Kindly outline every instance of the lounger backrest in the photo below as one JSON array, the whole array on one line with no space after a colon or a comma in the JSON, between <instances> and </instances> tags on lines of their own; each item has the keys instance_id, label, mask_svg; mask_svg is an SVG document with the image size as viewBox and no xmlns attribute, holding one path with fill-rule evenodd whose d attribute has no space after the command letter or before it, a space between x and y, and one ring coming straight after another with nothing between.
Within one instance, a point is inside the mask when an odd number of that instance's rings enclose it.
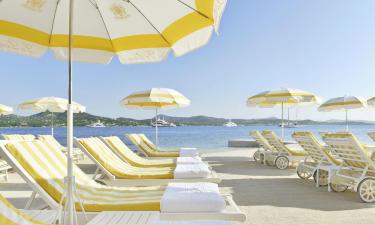
<instances>
[{"instance_id":1,"label":"lounger backrest","mask_svg":"<svg viewBox=\"0 0 375 225\"><path fill-rule=\"evenodd\" d=\"M16 208L1 195L0 196L0 224L5 225L49 225L49 224L39 221L33 219Z\"/></svg>"},{"instance_id":2,"label":"lounger backrest","mask_svg":"<svg viewBox=\"0 0 375 225\"><path fill-rule=\"evenodd\" d=\"M374 142L375 140L375 132L369 132L368 135Z\"/></svg>"},{"instance_id":3,"label":"lounger backrest","mask_svg":"<svg viewBox=\"0 0 375 225\"><path fill-rule=\"evenodd\" d=\"M20 141L24 140L26 141L30 141L35 139L35 136L33 135L28 134L24 135L16 134L4 134L2 135L5 141L6 140L15 140Z\"/></svg>"},{"instance_id":4,"label":"lounger backrest","mask_svg":"<svg viewBox=\"0 0 375 225\"><path fill-rule=\"evenodd\" d=\"M296 132L292 134L292 136L297 143L303 148L314 161L322 163L331 164L335 164L336 166L337 161L330 154L324 146L319 143L319 142L311 132Z\"/></svg>"},{"instance_id":5,"label":"lounger backrest","mask_svg":"<svg viewBox=\"0 0 375 225\"><path fill-rule=\"evenodd\" d=\"M127 137L142 151L148 155L154 154L155 153L154 149L150 148L143 140L138 134L127 134Z\"/></svg>"},{"instance_id":6,"label":"lounger backrest","mask_svg":"<svg viewBox=\"0 0 375 225\"><path fill-rule=\"evenodd\" d=\"M157 150L158 149L156 145L144 134L138 134L138 135L146 145L150 148L154 150Z\"/></svg>"},{"instance_id":7,"label":"lounger backrest","mask_svg":"<svg viewBox=\"0 0 375 225\"><path fill-rule=\"evenodd\" d=\"M60 149L65 149L65 147L60 144L55 138L54 136L50 135L38 135L38 138L46 143L46 144L54 146Z\"/></svg>"},{"instance_id":8,"label":"lounger backrest","mask_svg":"<svg viewBox=\"0 0 375 225\"><path fill-rule=\"evenodd\" d=\"M273 152L277 152L274 147L270 145L270 144L262 135L259 131L252 131L251 133L250 131L250 136L265 150Z\"/></svg>"},{"instance_id":9,"label":"lounger backrest","mask_svg":"<svg viewBox=\"0 0 375 225\"><path fill-rule=\"evenodd\" d=\"M111 136L109 137L102 137L102 138L117 154L118 155L132 165L138 165L144 163L145 160L139 156L135 153L129 148L125 144L119 137L115 136Z\"/></svg>"},{"instance_id":10,"label":"lounger backrest","mask_svg":"<svg viewBox=\"0 0 375 225\"><path fill-rule=\"evenodd\" d=\"M289 149L288 149L280 138L272 131L263 131L262 134L263 136L270 144L272 146L280 153L282 153L290 155L289 153Z\"/></svg>"},{"instance_id":11,"label":"lounger backrest","mask_svg":"<svg viewBox=\"0 0 375 225\"><path fill-rule=\"evenodd\" d=\"M373 162L369 157L367 153L361 144L353 134L346 132L342 132L338 133L332 133L324 135L323 138L324 142L330 147L339 158L343 160L344 165L352 167L359 169L363 169L367 167L371 170L375 170L375 166Z\"/></svg>"}]
</instances>

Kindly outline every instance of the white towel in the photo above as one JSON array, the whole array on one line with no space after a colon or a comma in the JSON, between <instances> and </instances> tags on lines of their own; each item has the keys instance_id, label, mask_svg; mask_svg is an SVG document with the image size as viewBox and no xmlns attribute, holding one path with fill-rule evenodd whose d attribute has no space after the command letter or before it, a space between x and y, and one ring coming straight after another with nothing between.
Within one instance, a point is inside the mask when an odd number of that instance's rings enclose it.
<instances>
[{"instance_id":1,"label":"white towel","mask_svg":"<svg viewBox=\"0 0 375 225\"><path fill-rule=\"evenodd\" d=\"M177 164L177 165L174 171L174 178L178 179L195 178L207 178L211 173L210 169L209 168L206 164L202 163L198 164Z\"/></svg>"},{"instance_id":2,"label":"white towel","mask_svg":"<svg viewBox=\"0 0 375 225\"><path fill-rule=\"evenodd\" d=\"M153 225L231 225L231 223L227 221L209 221L197 220L193 220L191 221L158 221L152 224Z\"/></svg>"},{"instance_id":3,"label":"white towel","mask_svg":"<svg viewBox=\"0 0 375 225\"><path fill-rule=\"evenodd\" d=\"M202 163L202 159L199 157L178 157L176 163L179 164L200 164Z\"/></svg>"},{"instance_id":4,"label":"white towel","mask_svg":"<svg viewBox=\"0 0 375 225\"><path fill-rule=\"evenodd\" d=\"M167 186L161 201L161 212L171 213L184 212L220 212L224 210L226 205L225 201L220 194L219 191L218 185L213 183L171 183Z\"/></svg>"},{"instance_id":5,"label":"white towel","mask_svg":"<svg viewBox=\"0 0 375 225\"><path fill-rule=\"evenodd\" d=\"M183 157L194 157L199 156L199 152L198 152L197 148L180 148L180 156Z\"/></svg>"}]
</instances>

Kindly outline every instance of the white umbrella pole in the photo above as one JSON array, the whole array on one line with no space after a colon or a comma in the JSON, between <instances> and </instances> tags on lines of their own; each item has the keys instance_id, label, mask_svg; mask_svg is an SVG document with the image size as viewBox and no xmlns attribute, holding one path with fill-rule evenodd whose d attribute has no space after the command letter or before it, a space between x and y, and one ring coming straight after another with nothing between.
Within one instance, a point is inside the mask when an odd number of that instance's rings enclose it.
<instances>
[{"instance_id":1,"label":"white umbrella pole","mask_svg":"<svg viewBox=\"0 0 375 225\"><path fill-rule=\"evenodd\" d=\"M65 180L66 194L66 205L65 210L64 224L73 225L77 224L75 212L74 191L75 179L73 175L73 163L72 159L73 141L73 122L72 93L72 44L73 22L73 18L74 0L70 0L69 15L69 47L68 51L69 57L69 62L68 66L69 74L68 100L67 121L67 143L68 153L67 160L68 164L67 169L67 176Z\"/></svg>"},{"instance_id":2,"label":"white umbrella pole","mask_svg":"<svg viewBox=\"0 0 375 225\"><path fill-rule=\"evenodd\" d=\"M54 136L54 114L55 113L51 112L51 135Z\"/></svg>"},{"instance_id":3,"label":"white umbrella pole","mask_svg":"<svg viewBox=\"0 0 375 225\"><path fill-rule=\"evenodd\" d=\"M346 131L349 131L348 118L348 111L346 108L345 112L346 116Z\"/></svg>"},{"instance_id":4,"label":"white umbrella pole","mask_svg":"<svg viewBox=\"0 0 375 225\"><path fill-rule=\"evenodd\" d=\"M155 119L155 140L156 146L157 148L159 143L158 138L158 110L156 107L155 109L156 114Z\"/></svg>"},{"instance_id":5,"label":"white umbrella pole","mask_svg":"<svg viewBox=\"0 0 375 225\"><path fill-rule=\"evenodd\" d=\"M284 103L282 102L281 104L282 108L281 123L281 135L283 141L284 139Z\"/></svg>"}]
</instances>

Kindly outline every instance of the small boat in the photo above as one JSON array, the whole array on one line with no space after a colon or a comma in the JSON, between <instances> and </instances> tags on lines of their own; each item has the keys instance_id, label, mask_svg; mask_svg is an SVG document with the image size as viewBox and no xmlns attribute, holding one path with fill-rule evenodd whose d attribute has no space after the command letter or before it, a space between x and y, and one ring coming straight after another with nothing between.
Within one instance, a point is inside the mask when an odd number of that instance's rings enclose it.
<instances>
[{"instance_id":1,"label":"small boat","mask_svg":"<svg viewBox=\"0 0 375 225\"><path fill-rule=\"evenodd\" d=\"M96 128L102 128L107 127L103 124L105 123L102 123L99 119L98 121L87 126L87 127Z\"/></svg>"},{"instance_id":2,"label":"small boat","mask_svg":"<svg viewBox=\"0 0 375 225\"><path fill-rule=\"evenodd\" d=\"M223 126L228 127L237 127L238 125L230 120L226 123L224 124L223 125Z\"/></svg>"},{"instance_id":3,"label":"small boat","mask_svg":"<svg viewBox=\"0 0 375 225\"><path fill-rule=\"evenodd\" d=\"M176 124L172 123L173 122L168 122L164 119L161 119L159 118L155 121L157 122L151 122L151 126L156 127L157 124L157 127L176 127Z\"/></svg>"}]
</instances>

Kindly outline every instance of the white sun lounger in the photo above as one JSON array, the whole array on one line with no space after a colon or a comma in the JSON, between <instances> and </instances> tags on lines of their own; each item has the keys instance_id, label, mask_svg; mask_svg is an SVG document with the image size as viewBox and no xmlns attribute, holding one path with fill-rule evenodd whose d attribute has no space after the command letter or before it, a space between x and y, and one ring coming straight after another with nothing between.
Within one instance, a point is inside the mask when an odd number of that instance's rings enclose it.
<instances>
[{"instance_id":1,"label":"white sun lounger","mask_svg":"<svg viewBox=\"0 0 375 225\"><path fill-rule=\"evenodd\" d=\"M215 171L211 170L209 175L204 178L168 178L166 179L162 178L143 179L145 178L129 179L119 179L115 174L116 171L111 171L111 168L108 168L109 165L102 165L104 164L98 161L108 162L108 160L113 160L113 164L118 163L118 170L124 169L118 172L125 172L129 171L137 170L141 172L148 169L133 167L126 163L114 153L112 151L109 147L98 138L90 138L96 143L92 143L98 148L94 150L97 151L95 156L82 144L80 139L74 137L74 143L96 164L98 169L94 175L94 178L100 172L108 178L104 182L109 185L132 186L144 186L161 185L165 185L171 182L193 182L191 183L200 182L205 182L220 183L221 179L217 175ZM153 172L152 170L159 170L159 168L151 168L150 172L155 174L155 176L159 176L157 171ZM181 165L182 167L195 166L197 165ZM129 169L126 171L126 167Z\"/></svg>"},{"instance_id":2,"label":"white sun lounger","mask_svg":"<svg viewBox=\"0 0 375 225\"><path fill-rule=\"evenodd\" d=\"M45 154L60 158L59 160L66 161L65 157L61 152L50 149L39 141L11 141L0 141L0 153L28 184L34 192L26 206L30 206L37 193L44 201L49 209L56 210L60 208L59 203L53 198L57 196L51 196L49 192L40 185L38 181L34 179L33 175L19 162L7 148L7 144L11 144L11 146L32 146L31 149L25 149L19 152L32 152L34 146L39 146L42 152L33 156L39 158L43 162L42 166L55 167L66 167L66 163L55 161L56 163L51 162L46 160ZM113 207L118 208L129 207L125 204L136 205L131 207L132 208L141 206L146 208L155 207L159 198L159 191L162 195L165 188L161 187L127 188L99 185L85 175L78 167L74 165L74 172L78 183L85 184L85 188L92 188L97 187L106 193L113 189L120 194L124 191L127 192L131 190L135 191L132 198L132 202L125 201L117 198L113 199ZM247 218L239 209L230 195L221 195L224 202L223 209L219 211L196 211L193 206L192 211L188 212L183 211L179 212L160 211L160 217L164 220L190 220L193 218L197 220L216 220L243 221ZM107 203L103 206L97 205L104 200L96 199L96 198L103 195L99 193L91 200L90 192L85 192L84 188L81 192L78 185L77 188L80 194L87 195L88 200L83 201L83 204L88 207L108 208ZM46 179L52 171L46 170L37 172L42 174L46 182L63 182L63 178L59 178L64 174L56 174L52 179ZM90 216L98 214L97 210L94 212L86 209L86 213ZM60 187L55 184L51 183L55 189L61 193ZM148 198L151 205L142 206ZM183 199L177 198L186 202L191 201L189 198ZM143 196L140 203L136 195ZM61 168L63 173L65 173L66 168ZM151 193L153 195L147 195L147 192ZM205 198L201 198L200 201L204 201ZM157 197L154 201L152 196ZM26 155L22 157L25 159ZM120 195L123 197L128 197Z\"/></svg>"}]
</instances>

